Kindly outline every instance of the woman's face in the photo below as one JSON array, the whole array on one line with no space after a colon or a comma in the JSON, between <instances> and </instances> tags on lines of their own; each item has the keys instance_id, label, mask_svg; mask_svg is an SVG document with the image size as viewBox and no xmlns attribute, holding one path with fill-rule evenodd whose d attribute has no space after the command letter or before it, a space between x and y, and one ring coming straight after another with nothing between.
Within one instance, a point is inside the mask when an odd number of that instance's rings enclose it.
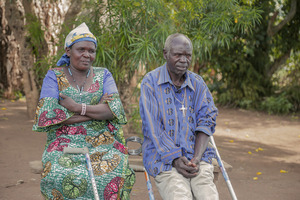
<instances>
[{"instance_id":1,"label":"woman's face","mask_svg":"<svg viewBox=\"0 0 300 200\"><path fill-rule=\"evenodd\" d=\"M82 71L88 70L92 65L93 61L95 60L96 52L96 47L94 43L90 41L81 41L74 44L69 48L66 48L66 52L67 54L70 58L70 65L76 69Z\"/></svg>"}]
</instances>

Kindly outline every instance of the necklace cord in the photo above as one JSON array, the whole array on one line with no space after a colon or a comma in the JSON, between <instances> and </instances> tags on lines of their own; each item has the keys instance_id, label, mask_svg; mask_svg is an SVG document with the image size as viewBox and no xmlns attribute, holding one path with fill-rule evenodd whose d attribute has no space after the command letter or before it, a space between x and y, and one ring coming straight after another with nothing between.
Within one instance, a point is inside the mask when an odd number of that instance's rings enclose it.
<instances>
[{"instance_id":1,"label":"necklace cord","mask_svg":"<svg viewBox=\"0 0 300 200\"><path fill-rule=\"evenodd\" d=\"M73 76L72 72L71 71L70 67L68 68L69 74L70 74L72 78L74 83L75 83L77 88L80 93L83 92L84 87L86 83L88 77L90 73L90 68L87 73L86 78L84 81L83 85L82 86L80 90L78 83L77 85L77 82Z\"/></svg>"},{"instance_id":2,"label":"necklace cord","mask_svg":"<svg viewBox=\"0 0 300 200\"><path fill-rule=\"evenodd\" d=\"M185 117L185 112L187 109L184 104L186 103L185 99L186 101L186 87L185 90L183 101L181 101L177 98L174 89L173 91L173 86L172 89L171 89L174 95L175 100L176 100L180 103L181 103L182 106L179 110L183 112L183 116Z\"/></svg>"},{"instance_id":3,"label":"necklace cord","mask_svg":"<svg viewBox=\"0 0 300 200\"><path fill-rule=\"evenodd\" d=\"M68 67L68 71L72 78L74 83L76 84L77 89L80 94L80 102L82 102L82 92L84 91L84 87L86 83L87 79L88 78L90 73L90 68L88 71L85 79L83 84L81 88L79 88L79 86L76 81L75 78L74 78L72 73L70 67Z\"/></svg>"}]
</instances>

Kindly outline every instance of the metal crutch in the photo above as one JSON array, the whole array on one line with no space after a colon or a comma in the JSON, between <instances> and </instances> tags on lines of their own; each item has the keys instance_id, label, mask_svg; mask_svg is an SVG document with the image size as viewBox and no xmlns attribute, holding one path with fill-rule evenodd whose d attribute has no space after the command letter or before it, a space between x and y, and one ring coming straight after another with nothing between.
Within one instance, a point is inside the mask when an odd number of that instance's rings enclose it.
<instances>
[{"instance_id":1,"label":"metal crutch","mask_svg":"<svg viewBox=\"0 0 300 200\"><path fill-rule=\"evenodd\" d=\"M219 165L219 167L221 171L227 185L229 191L233 200L237 200L237 199L236 195L232 186L228 175L222 161L219 153L214 140L213 136L210 136L210 140L215 149L217 156L217 161Z\"/></svg>"},{"instance_id":2,"label":"metal crutch","mask_svg":"<svg viewBox=\"0 0 300 200\"><path fill-rule=\"evenodd\" d=\"M146 169L144 167L135 165L130 165L131 168L135 171L140 171L144 172L145 177L146 181L146 183L148 191L149 199L151 200L155 200L152 187L151 181ZM138 143L142 145L143 142L142 139L136 136L133 136L126 139L126 144L129 141ZM128 152L129 155L140 155L142 152L142 147L141 147L137 149L129 149Z\"/></svg>"},{"instance_id":3,"label":"metal crutch","mask_svg":"<svg viewBox=\"0 0 300 200\"><path fill-rule=\"evenodd\" d=\"M92 167L89 154L89 151L87 147L82 148L78 148L64 147L63 152L65 154L84 154L86 159L87 167L92 184L95 200L100 200L99 197L96 184Z\"/></svg>"}]
</instances>

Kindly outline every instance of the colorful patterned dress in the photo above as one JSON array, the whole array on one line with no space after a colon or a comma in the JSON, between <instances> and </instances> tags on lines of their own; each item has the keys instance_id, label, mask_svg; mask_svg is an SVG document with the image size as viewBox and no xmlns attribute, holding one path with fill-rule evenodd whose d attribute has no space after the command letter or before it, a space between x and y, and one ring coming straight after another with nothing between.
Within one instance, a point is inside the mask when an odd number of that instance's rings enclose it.
<instances>
[{"instance_id":1,"label":"colorful patterned dress","mask_svg":"<svg viewBox=\"0 0 300 200\"><path fill-rule=\"evenodd\" d=\"M115 82L111 74L107 69L98 67L93 67L93 83L89 89L82 94L81 102L90 105L94 105L98 103L104 93L113 94L114 100L108 103L108 105L115 117L113 120L92 120L80 123L76 123L71 125L65 125L61 123L74 115L74 114L59 104L59 93L62 93L70 97L78 103L80 103L80 96L78 90L70 85L62 68L56 68L48 71L43 83L40 99L37 109L33 130L39 132L47 132L47 141L44 152L42 157L43 169L41 184L41 191L45 199L67 200L68 199L94 199L92 187L87 168L84 154L63 154L63 148L68 147L79 148L88 147L100 199L129 199L129 195L135 180L135 175L128 162L128 150L126 146L121 125L127 122L122 104L119 97Z\"/></svg>"}]
</instances>

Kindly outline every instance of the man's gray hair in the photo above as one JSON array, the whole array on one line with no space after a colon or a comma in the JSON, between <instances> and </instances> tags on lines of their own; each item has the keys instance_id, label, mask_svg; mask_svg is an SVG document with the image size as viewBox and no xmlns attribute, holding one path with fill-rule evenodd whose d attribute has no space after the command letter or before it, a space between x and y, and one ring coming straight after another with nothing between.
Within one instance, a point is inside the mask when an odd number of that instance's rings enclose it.
<instances>
[{"instance_id":1,"label":"man's gray hair","mask_svg":"<svg viewBox=\"0 0 300 200\"><path fill-rule=\"evenodd\" d=\"M166 40L165 42L164 49L167 53L169 53L172 45L173 40L178 37L182 37L186 38L189 42L191 46L192 50L193 48L193 46L191 41L186 35L179 33L174 33L176 34L169 35Z\"/></svg>"}]
</instances>

